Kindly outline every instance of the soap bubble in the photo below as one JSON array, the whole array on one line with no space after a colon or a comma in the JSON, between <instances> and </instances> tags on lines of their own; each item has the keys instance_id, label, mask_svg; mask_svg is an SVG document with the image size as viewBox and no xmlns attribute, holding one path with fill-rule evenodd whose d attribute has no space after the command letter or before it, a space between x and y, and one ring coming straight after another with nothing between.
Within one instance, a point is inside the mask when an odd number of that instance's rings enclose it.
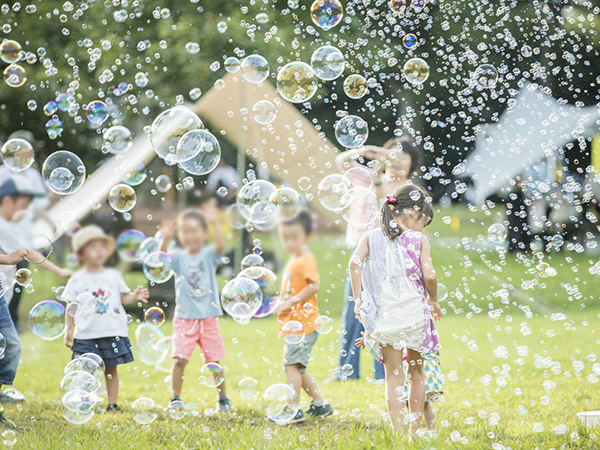
<instances>
[{"instance_id":1,"label":"soap bubble","mask_svg":"<svg viewBox=\"0 0 600 450\"><path fill-rule=\"evenodd\" d=\"M276 212L276 206L269 201L270 196L278 189L271 183L264 180L256 180L244 185L237 194L237 203L239 206L239 210L243 217L252 222L260 224L273 219Z\"/></svg>"},{"instance_id":2,"label":"soap bubble","mask_svg":"<svg viewBox=\"0 0 600 450\"><path fill-rule=\"evenodd\" d=\"M487 64L479 65L473 74L473 80L476 86L481 89L494 89L498 83L499 75L497 69L493 65Z\"/></svg>"},{"instance_id":3,"label":"soap bubble","mask_svg":"<svg viewBox=\"0 0 600 450\"><path fill-rule=\"evenodd\" d=\"M368 125L366 121L358 116L350 115L344 117L335 124L335 134L336 138L341 145L347 148L356 148L362 146L368 138Z\"/></svg>"},{"instance_id":4,"label":"soap bubble","mask_svg":"<svg viewBox=\"0 0 600 450\"><path fill-rule=\"evenodd\" d=\"M9 449L16 445L18 441L17 438L16 432L13 430L6 430L2 432L2 438L4 446L8 449Z\"/></svg>"},{"instance_id":5,"label":"soap bubble","mask_svg":"<svg viewBox=\"0 0 600 450\"><path fill-rule=\"evenodd\" d=\"M151 128L150 139L152 147L157 154L169 164L173 164L185 161L191 159L200 151L200 147L196 146L185 145L180 148L179 144L181 139L189 132L193 130L200 130L204 128L203 123L197 115L187 108L178 106L167 110L160 114L154 121Z\"/></svg>"},{"instance_id":6,"label":"soap bubble","mask_svg":"<svg viewBox=\"0 0 600 450\"><path fill-rule=\"evenodd\" d=\"M415 47L418 43L418 39L414 34L410 33L406 35L405 35L403 39L403 43L406 48L411 49Z\"/></svg>"},{"instance_id":7,"label":"soap bubble","mask_svg":"<svg viewBox=\"0 0 600 450\"><path fill-rule=\"evenodd\" d=\"M4 62L9 64L17 62L20 58L20 53L22 49L21 45L17 41L11 40L4 40L0 45L0 59Z\"/></svg>"},{"instance_id":8,"label":"soap bubble","mask_svg":"<svg viewBox=\"0 0 600 450\"><path fill-rule=\"evenodd\" d=\"M240 396L248 400L251 400L257 397L259 393L258 386L258 381L251 377L244 377L238 384Z\"/></svg>"},{"instance_id":9,"label":"soap bubble","mask_svg":"<svg viewBox=\"0 0 600 450\"><path fill-rule=\"evenodd\" d=\"M349 179L354 187L364 187L370 189L372 189L374 185L374 179L372 171L363 166L358 166L356 167L352 167L345 172L344 176Z\"/></svg>"},{"instance_id":10,"label":"soap bubble","mask_svg":"<svg viewBox=\"0 0 600 450\"><path fill-rule=\"evenodd\" d=\"M242 77L247 81L251 83L259 83L263 81L268 77L269 73L269 65L267 60L263 56L257 55L251 55L243 59L241 63Z\"/></svg>"},{"instance_id":11,"label":"soap bubble","mask_svg":"<svg viewBox=\"0 0 600 450\"><path fill-rule=\"evenodd\" d=\"M350 364L346 364L342 366L341 365L340 371L342 380L345 380L354 373L354 367Z\"/></svg>"},{"instance_id":12,"label":"soap bubble","mask_svg":"<svg viewBox=\"0 0 600 450\"><path fill-rule=\"evenodd\" d=\"M137 358L143 363L150 366L156 366L162 363L169 354L168 348L159 344L165 337L163 332L157 327L148 323L141 323L136 329L135 333L136 353Z\"/></svg>"},{"instance_id":13,"label":"soap bubble","mask_svg":"<svg viewBox=\"0 0 600 450\"><path fill-rule=\"evenodd\" d=\"M241 268L242 270L246 269L250 267L260 266L260 267L264 266L265 262L262 256L252 253L243 258L241 262Z\"/></svg>"},{"instance_id":14,"label":"soap bubble","mask_svg":"<svg viewBox=\"0 0 600 450\"><path fill-rule=\"evenodd\" d=\"M438 284L438 302L445 301L448 296L448 290L445 284L439 283Z\"/></svg>"},{"instance_id":15,"label":"soap bubble","mask_svg":"<svg viewBox=\"0 0 600 450\"><path fill-rule=\"evenodd\" d=\"M343 86L344 91L349 98L355 99L359 99L363 97L367 92L367 82L365 78L361 75L357 74L352 74L347 77L344 81Z\"/></svg>"},{"instance_id":16,"label":"soap bubble","mask_svg":"<svg viewBox=\"0 0 600 450\"><path fill-rule=\"evenodd\" d=\"M120 175L122 182L131 186L137 186L141 184L147 177L144 163L140 160L136 159L125 159L120 165L118 170Z\"/></svg>"},{"instance_id":17,"label":"soap bubble","mask_svg":"<svg viewBox=\"0 0 600 450\"><path fill-rule=\"evenodd\" d=\"M20 286L24 286L32 282L33 278L32 271L26 268L21 268L16 271L15 276L15 282Z\"/></svg>"},{"instance_id":18,"label":"soap bubble","mask_svg":"<svg viewBox=\"0 0 600 450\"><path fill-rule=\"evenodd\" d=\"M254 120L258 123L262 125L267 125L271 123L275 120L277 112L275 105L271 102L267 100L261 100L256 103L252 108L253 116Z\"/></svg>"},{"instance_id":19,"label":"soap bubble","mask_svg":"<svg viewBox=\"0 0 600 450\"><path fill-rule=\"evenodd\" d=\"M192 175L204 175L209 173L217 167L221 157L221 148L219 142L213 134L205 130L194 130L186 133L181 139L178 144L178 151L182 154L195 154L191 158L179 163L180 167Z\"/></svg>"},{"instance_id":20,"label":"soap bubble","mask_svg":"<svg viewBox=\"0 0 600 450\"><path fill-rule=\"evenodd\" d=\"M241 64L238 58L234 57L229 57L225 60L224 64L225 70L230 73L235 73L239 71L241 67Z\"/></svg>"},{"instance_id":21,"label":"soap bubble","mask_svg":"<svg viewBox=\"0 0 600 450\"><path fill-rule=\"evenodd\" d=\"M47 102L43 109L44 113L48 116L50 116L57 112L58 108L58 107L57 103L53 101L48 101L50 102Z\"/></svg>"},{"instance_id":22,"label":"soap bubble","mask_svg":"<svg viewBox=\"0 0 600 450\"><path fill-rule=\"evenodd\" d=\"M288 187L281 187L271 194L269 201L278 207L278 214L281 219L286 220L294 218L301 212L304 207L304 202L302 197L295 189Z\"/></svg>"},{"instance_id":23,"label":"soap bubble","mask_svg":"<svg viewBox=\"0 0 600 450\"><path fill-rule=\"evenodd\" d=\"M564 239L562 235L558 234L553 236L551 241L553 246L557 248L560 248L564 243Z\"/></svg>"},{"instance_id":24,"label":"soap bubble","mask_svg":"<svg viewBox=\"0 0 600 450\"><path fill-rule=\"evenodd\" d=\"M201 370L199 380L200 384L207 387L216 387L222 384L224 381L223 369L217 362L211 362L204 365Z\"/></svg>"},{"instance_id":25,"label":"soap bubble","mask_svg":"<svg viewBox=\"0 0 600 450\"><path fill-rule=\"evenodd\" d=\"M395 13L403 13L406 7L407 0L391 0L387 3L391 11Z\"/></svg>"},{"instance_id":26,"label":"soap bubble","mask_svg":"<svg viewBox=\"0 0 600 450\"><path fill-rule=\"evenodd\" d=\"M160 339L153 345L156 354L161 355L165 355L163 361L157 364L155 368L165 373L172 373L172 360L169 356L172 352L172 336L167 336Z\"/></svg>"},{"instance_id":27,"label":"soap bubble","mask_svg":"<svg viewBox=\"0 0 600 450\"><path fill-rule=\"evenodd\" d=\"M86 423L90 421L94 414L93 409L86 413L74 412L75 411L66 410L64 414L64 418L70 423L74 425L81 425Z\"/></svg>"},{"instance_id":28,"label":"soap bubble","mask_svg":"<svg viewBox=\"0 0 600 450\"><path fill-rule=\"evenodd\" d=\"M42 177L48 188L53 192L60 195L64 195L71 194L79 190L85 181L86 173L85 167L81 159L76 155L68 151L58 151L51 154L45 161L42 168Z\"/></svg>"},{"instance_id":29,"label":"soap bubble","mask_svg":"<svg viewBox=\"0 0 600 450\"><path fill-rule=\"evenodd\" d=\"M96 397L92 395L88 392L84 390L80 389L74 389L65 393L61 398L61 402L64 407L68 410L73 412L86 414L89 413L96 403Z\"/></svg>"},{"instance_id":30,"label":"soap bubble","mask_svg":"<svg viewBox=\"0 0 600 450\"><path fill-rule=\"evenodd\" d=\"M303 191L308 191L312 186L312 182L310 178L306 177L300 177L298 181L298 187Z\"/></svg>"},{"instance_id":31,"label":"soap bubble","mask_svg":"<svg viewBox=\"0 0 600 450\"><path fill-rule=\"evenodd\" d=\"M133 417L134 421L142 425L147 425L153 422L158 416L155 411L156 409L156 403L150 398L146 397L142 397L134 401L132 405Z\"/></svg>"},{"instance_id":32,"label":"soap bubble","mask_svg":"<svg viewBox=\"0 0 600 450\"><path fill-rule=\"evenodd\" d=\"M488 241L493 243L500 244L504 242L507 236L507 231L503 224L497 223L493 223L488 229Z\"/></svg>"},{"instance_id":33,"label":"soap bubble","mask_svg":"<svg viewBox=\"0 0 600 450\"><path fill-rule=\"evenodd\" d=\"M108 196L108 200L110 205L115 211L120 212L126 212L130 211L135 207L137 199L135 191L132 187L126 184L118 184L111 189Z\"/></svg>"},{"instance_id":34,"label":"soap bubble","mask_svg":"<svg viewBox=\"0 0 600 450\"><path fill-rule=\"evenodd\" d=\"M249 319L259 310L262 304L263 295L260 286L254 280L240 276L228 282L224 287L221 294L221 302L224 310L232 317L238 319Z\"/></svg>"},{"instance_id":35,"label":"soap bubble","mask_svg":"<svg viewBox=\"0 0 600 450\"><path fill-rule=\"evenodd\" d=\"M105 122L109 116L108 112L108 108L106 104L101 101L98 100L90 102L85 109L87 118L92 124L99 125Z\"/></svg>"},{"instance_id":36,"label":"soap bubble","mask_svg":"<svg viewBox=\"0 0 600 450\"><path fill-rule=\"evenodd\" d=\"M21 66L16 64L12 64L5 68L3 73L6 84L11 87L21 87L25 83L27 79L25 69Z\"/></svg>"},{"instance_id":37,"label":"soap bubble","mask_svg":"<svg viewBox=\"0 0 600 450\"><path fill-rule=\"evenodd\" d=\"M413 58L408 60L405 64L403 68L403 72L405 77L407 81L414 85L419 85L425 82L428 78L430 73L430 69L428 64L424 60L420 58Z\"/></svg>"},{"instance_id":38,"label":"soap bubble","mask_svg":"<svg viewBox=\"0 0 600 450\"><path fill-rule=\"evenodd\" d=\"M85 292L80 294L79 294L75 300L78 306L78 314L91 314L95 311L98 304L98 299L93 295L89 293ZM70 301L72 299L67 299Z\"/></svg>"},{"instance_id":39,"label":"soap bubble","mask_svg":"<svg viewBox=\"0 0 600 450\"><path fill-rule=\"evenodd\" d=\"M41 235L34 235L30 240L30 248L38 253L42 256L31 259L34 257L25 257L24 259L29 262L35 264L39 264L47 260L53 252L53 245L51 240L47 236Z\"/></svg>"},{"instance_id":40,"label":"soap bubble","mask_svg":"<svg viewBox=\"0 0 600 450\"><path fill-rule=\"evenodd\" d=\"M284 340L288 344L293 345L300 344L304 340L305 336L304 326L301 322L294 320L290 320L283 325L281 329Z\"/></svg>"},{"instance_id":41,"label":"soap bubble","mask_svg":"<svg viewBox=\"0 0 600 450\"><path fill-rule=\"evenodd\" d=\"M0 358L1 360L4 356L6 348L6 339L2 333L0 333Z\"/></svg>"},{"instance_id":42,"label":"soap bubble","mask_svg":"<svg viewBox=\"0 0 600 450\"><path fill-rule=\"evenodd\" d=\"M63 125L61 120L57 118L53 118L49 120L48 120L46 124L46 131L50 139L55 139L60 136L62 135L63 129Z\"/></svg>"},{"instance_id":43,"label":"soap bubble","mask_svg":"<svg viewBox=\"0 0 600 450\"><path fill-rule=\"evenodd\" d=\"M91 397L88 397L97 392L101 385L101 381L96 379L91 373L81 370L76 370L66 373L59 384L59 395L62 400L67 394L73 391L83 391L81 397L85 397L81 399L84 404L82 409L79 409L79 412L87 412L93 405L88 408ZM69 399L69 406L74 408L67 408L73 411L78 411L77 404L77 396ZM87 399L85 398L87 393Z\"/></svg>"},{"instance_id":44,"label":"soap bubble","mask_svg":"<svg viewBox=\"0 0 600 450\"><path fill-rule=\"evenodd\" d=\"M334 80L342 74L345 66L345 59L343 53L338 48L331 46L323 46L314 51L311 60L311 65L317 77L324 80Z\"/></svg>"},{"instance_id":45,"label":"soap bubble","mask_svg":"<svg viewBox=\"0 0 600 450\"><path fill-rule=\"evenodd\" d=\"M157 307L152 307L147 309L144 315L144 318L146 322L158 327L162 325L165 321L165 313L161 308Z\"/></svg>"},{"instance_id":46,"label":"soap bubble","mask_svg":"<svg viewBox=\"0 0 600 450\"><path fill-rule=\"evenodd\" d=\"M333 319L327 316L322 315L315 319L315 324L316 330L318 333L323 335L331 332L333 328Z\"/></svg>"},{"instance_id":47,"label":"soap bubble","mask_svg":"<svg viewBox=\"0 0 600 450\"><path fill-rule=\"evenodd\" d=\"M146 240L146 236L141 231L132 229L125 231L119 235L116 244L117 251L121 260L127 262L133 262L141 260L141 244Z\"/></svg>"},{"instance_id":48,"label":"soap bubble","mask_svg":"<svg viewBox=\"0 0 600 450\"><path fill-rule=\"evenodd\" d=\"M243 207L236 203L229 206L226 211L226 222L230 224L235 229L245 229L248 225L248 221L241 211Z\"/></svg>"},{"instance_id":49,"label":"soap bubble","mask_svg":"<svg viewBox=\"0 0 600 450\"><path fill-rule=\"evenodd\" d=\"M103 134L104 143L102 149L106 152L117 155L125 154L133 145L131 132L128 128L118 125L108 128Z\"/></svg>"},{"instance_id":50,"label":"soap bubble","mask_svg":"<svg viewBox=\"0 0 600 450\"><path fill-rule=\"evenodd\" d=\"M68 93L60 93L56 98L56 104L59 110L64 111L68 111L71 104L75 102L75 99L73 95Z\"/></svg>"},{"instance_id":51,"label":"soap bubble","mask_svg":"<svg viewBox=\"0 0 600 450\"><path fill-rule=\"evenodd\" d=\"M293 388L287 384L279 383L271 386L264 392L262 402L263 410L268 418L279 425L284 425L290 422L298 412L299 408L299 400L297 395Z\"/></svg>"},{"instance_id":52,"label":"soap bubble","mask_svg":"<svg viewBox=\"0 0 600 450\"><path fill-rule=\"evenodd\" d=\"M347 192L353 188L351 181L343 175L337 174L327 175L318 185L318 198L322 206L327 209L339 213L347 206L349 206L342 201L348 201L349 199L346 195Z\"/></svg>"},{"instance_id":53,"label":"soap bubble","mask_svg":"<svg viewBox=\"0 0 600 450\"><path fill-rule=\"evenodd\" d=\"M141 243L139 251L139 260L141 261L145 260L148 255L160 251L161 239L154 237L148 237Z\"/></svg>"},{"instance_id":54,"label":"soap bubble","mask_svg":"<svg viewBox=\"0 0 600 450\"><path fill-rule=\"evenodd\" d=\"M311 66L302 62L297 61L289 63L282 67L277 76L277 92L286 100L292 103L303 103L311 99L316 92L318 87L318 81L315 72Z\"/></svg>"},{"instance_id":55,"label":"soap bubble","mask_svg":"<svg viewBox=\"0 0 600 450\"><path fill-rule=\"evenodd\" d=\"M277 277L272 271L264 267L258 266L250 266L241 271L238 275L238 277L247 278L256 282L262 291L262 303L253 316L257 318L265 317L273 313L280 302L275 298L279 293L279 287ZM262 259L258 254L257 256Z\"/></svg>"},{"instance_id":56,"label":"soap bubble","mask_svg":"<svg viewBox=\"0 0 600 450\"><path fill-rule=\"evenodd\" d=\"M339 0L315 0L311 6L311 17L315 25L316 25L326 31L336 26L341 20L343 16L343 6Z\"/></svg>"},{"instance_id":57,"label":"soap bubble","mask_svg":"<svg viewBox=\"0 0 600 450\"><path fill-rule=\"evenodd\" d=\"M0 149L2 160L5 166L14 172L20 172L29 168L34 163L34 150L31 144L27 140L17 138L8 140Z\"/></svg>"},{"instance_id":58,"label":"soap bubble","mask_svg":"<svg viewBox=\"0 0 600 450\"><path fill-rule=\"evenodd\" d=\"M83 371L91 374L95 380L99 381L103 378L105 369L105 364L103 360L99 355L92 353L86 353L70 361L65 368L63 372L64 375L76 371Z\"/></svg>"},{"instance_id":59,"label":"soap bubble","mask_svg":"<svg viewBox=\"0 0 600 450\"><path fill-rule=\"evenodd\" d=\"M173 262L171 257L165 252L158 251L148 255L144 260L143 266L143 270L146 277L151 283L162 284L169 280L173 274Z\"/></svg>"},{"instance_id":60,"label":"soap bubble","mask_svg":"<svg viewBox=\"0 0 600 450\"><path fill-rule=\"evenodd\" d=\"M155 180L155 185L158 192L165 193L169 191L171 189L172 185L171 179L168 175L164 174L158 176Z\"/></svg>"},{"instance_id":61,"label":"soap bubble","mask_svg":"<svg viewBox=\"0 0 600 450\"><path fill-rule=\"evenodd\" d=\"M186 413L185 406L184 402L180 400L173 400L165 410L169 412L170 417L176 420L180 420L185 417Z\"/></svg>"},{"instance_id":62,"label":"soap bubble","mask_svg":"<svg viewBox=\"0 0 600 450\"><path fill-rule=\"evenodd\" d=\"M52 300L46 300L36 304L30 311L29 316L29 326L33 333L38 337L45 340L52 340L61 336L65 330L65 307L61 304Z\"/></svg>"}]
</instances>

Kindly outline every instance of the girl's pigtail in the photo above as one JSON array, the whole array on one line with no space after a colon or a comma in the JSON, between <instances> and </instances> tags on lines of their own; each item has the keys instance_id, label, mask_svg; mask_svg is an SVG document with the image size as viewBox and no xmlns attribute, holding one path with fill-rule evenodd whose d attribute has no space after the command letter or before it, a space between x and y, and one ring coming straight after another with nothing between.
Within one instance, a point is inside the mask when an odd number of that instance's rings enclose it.
<instances>
[{"instance_id":1,"label":"girl's pigtail","mask_svg":"<svg viewBox=\"0 0 600 450\"><path fill-rule=\"evenodd\" d=\"M383 205L381 209L381 226L385 234L391 239L398 237L402 232L394 218L394 214L396 211L395 204L397 201L395 197L389 197Z\"/></svg>"}]
</instances>

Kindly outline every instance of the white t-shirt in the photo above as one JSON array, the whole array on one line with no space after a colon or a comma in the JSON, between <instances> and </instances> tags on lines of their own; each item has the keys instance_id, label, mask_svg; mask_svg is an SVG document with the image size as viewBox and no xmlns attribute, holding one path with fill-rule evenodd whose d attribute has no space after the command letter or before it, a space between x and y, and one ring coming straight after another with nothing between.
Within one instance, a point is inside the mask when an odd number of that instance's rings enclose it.
<instances>
[{"instance_id":1,"label":"white t-shirt","mask_svg":"<svg viewBox=\"0 0 600 450\"><path fill-rule=\"evenodd\" d=\"M118 270L105 268L101 272L91 273L84 269L76 272L67 284L62 297L70 302L75 302L81 293L88 293L95 297L97 301L94 311L90 313L82 312L74 317L75 325L74 339L95 339L107 337L128 337L126 313L121 300L121 294L132 292L126 284Z\"/></svg>"},{"instance_id":2,"label":"white t-shirt","mask_svg":"<svg viewBox=\"0 0 600 450\"><path fill-rule=\"evenodd\" d=\"M15 224L14 222L10 222L1 217L0 218L0 254L7 255L14 251L19 245L18 239L16 235ZM0 295L4 295L7 302L9 305L13 295L12 285L16 269L14 265L0 265Z\"/></svg>"}]
</instances>

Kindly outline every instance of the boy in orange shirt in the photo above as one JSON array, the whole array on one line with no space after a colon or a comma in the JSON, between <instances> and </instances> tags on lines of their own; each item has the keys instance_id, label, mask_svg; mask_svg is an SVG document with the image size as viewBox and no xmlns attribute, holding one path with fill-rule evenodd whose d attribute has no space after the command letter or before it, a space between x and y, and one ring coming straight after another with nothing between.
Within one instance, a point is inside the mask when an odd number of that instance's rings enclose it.
<instances>
[{"instance_id":1,"label":"boy in orange shirt","mask_svg":"<svg viewBox=\"0 0 600 450\"><path fill-rule=\"evenodd\" d=\"M284 338L284 364L287 382L296 392L296 401L299 400L301 388L305 390L311 399L310 408L304 413L300 408L290 422L303 422L307 417L324 417L333 414L333 408L324 401L314 378L306 371L311 355L312 348L318 337L315 323L319 315L316 295L319 290L320 279L315 258L308 250L308 244L314 235L311 215L306 211L301 211L296 217L280 222L278 229L282 246L292 255L285 269L281 290L282 300L277 309L278 314L279 336ZM298 405L291 405L294 409Z\"/></svg>"}]
</instances>

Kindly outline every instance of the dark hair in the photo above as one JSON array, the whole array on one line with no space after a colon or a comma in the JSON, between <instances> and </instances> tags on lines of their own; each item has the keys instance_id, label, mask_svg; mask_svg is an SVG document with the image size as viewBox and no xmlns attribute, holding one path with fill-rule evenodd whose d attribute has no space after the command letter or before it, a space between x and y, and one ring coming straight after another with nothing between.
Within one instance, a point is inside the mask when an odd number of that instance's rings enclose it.
<instances>
[{"instance_id":1,"label":"dark hair","mask_svg":"<svg viewBox=\"0 0 600 450\"><path fill-rule=\"evenodd\" d=\"M201 211L197 209L191 208L185 210L179 214L178 219L177 217L178 222L183 220L190 219L197 220L206 231L207 229L207 223Z\"/></svg>"},{"instance_id":2,"label":"dark hair","mask_svg":"<svg viewBox=\"0 0 600 450\"><path fill-rule=\"evenodd\" d=\"M422 158L422 153L417 144L412 138L405 136L400 137L395 137L389 140L385 143L383 147L390 150L397 149L401 150L411 156L411 160L410 172L408 175L409 178L415 174L418 170L421 164Z\"/></svg>"},{"instance_id":3,"label":"dark hair","mask_svg":"<svg viewBox=\"0 0 600 450\"><path fill-rule=\"evenodd\" d=\"M33 199L33 196L28 194L17 193L13 193L13 194L6 195L0 198L0 202L1 202L5 199L3 198L9 197L15 202L21 198L25 198L26 197L32 199Z\"/></svg>"},{"instance_id":4,"label":"dark hair","mask_svg":"<svg viewBox=\"0 0 600 450\"><path fill-rule=\"evenodd\" d=\"M409 183L398 190L394 195L389 197L382 206L381 211L381 226L384 232L390 239L394 239L402 234L404 230L402 230L395 220L395 216L409 213L414 210L419 211L421 217L429 217L428 226L431 222L434 214L432 204L432 199L428 192L423 188L414 184Z\"/></svg>"},{"instance_id":5,"label":"dark hair","mask_svg":"<svg viewBox=\"0 0 600 450\"><path fill-rule=\"evenodd\" d=\"M280 223L285 226L294 225L298 224L303 228L307 236L314 230L312 217L308 210L302 209L300 213L295 216L291 218L282 220Z\"/></svg>"}]
</instances>

